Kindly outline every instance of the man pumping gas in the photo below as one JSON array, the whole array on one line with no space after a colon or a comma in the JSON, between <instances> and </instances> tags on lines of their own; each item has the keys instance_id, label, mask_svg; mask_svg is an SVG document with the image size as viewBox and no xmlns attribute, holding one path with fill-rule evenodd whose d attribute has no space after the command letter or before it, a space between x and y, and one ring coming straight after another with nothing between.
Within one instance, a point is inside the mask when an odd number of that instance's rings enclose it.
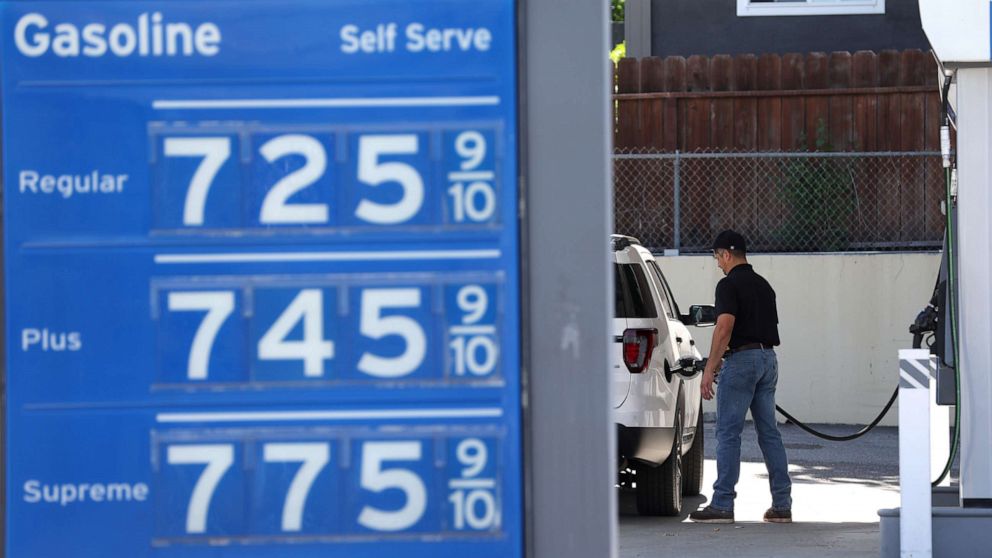
<instances>
[{"instance_id":1,"label":"man pumping gas","mask_svg":"<svg viewBox=\"0 0 992 558\"><path fill-rule=\"evenodd\" d=\"M711 505L690 514L691 521L706 523L734 523L735 489L740 471L741 436L747 411L751 412L770 482L772 505L764 515L764 522L791 523L791 482L784 445L775 418L776 407L775 394L778 376L778 365L774 347L780 344L775 292L767 281L755 271L746 259L746 241L741 234L727 229L717 236L713 245L713 255L725 276L717 285L715 298L717 319L710 352L701 383L702 397L708 401L713 398L716 372L722 363L717 401L717 474Z\"/></svg>"}]
</instances>

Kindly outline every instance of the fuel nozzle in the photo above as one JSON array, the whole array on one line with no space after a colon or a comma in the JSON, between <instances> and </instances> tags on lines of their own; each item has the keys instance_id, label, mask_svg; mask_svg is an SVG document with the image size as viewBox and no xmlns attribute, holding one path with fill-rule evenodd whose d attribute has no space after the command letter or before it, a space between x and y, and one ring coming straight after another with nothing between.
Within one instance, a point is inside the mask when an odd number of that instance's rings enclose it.
<instances>
[{"instance_id":1,"label":"fuel nozzle","mask_svg":"<svg viewBox=\"0 0 992 558\"><path fill-rule=\"evenodd\" d=\"M703 358L699 360L690 357L688 358L684 358L680 360L680 365L682 369L691 372L703 372L708 361L708 358Z\"/></svg>"},{"instance_id":2,"label":"fuel nozzle","mask_svg":"<svg viewBox=\"0 0 992 558\"><path fill-rule=\"evenodd\" d=\"M700 360L690 357L680 359L678 373L686 379L691 379L703 373L708 359L704 358Z\"/></svg>"},{"instance_id":3,"label":"fuel nozzle","mask_svg":"<svg viewBox=\"0 0 992 558\"><path fill-rule=\"evenodd\" d=\"M913 336L913 348L921 348L923 339L926 334L935 332L937 328L938 315L938 311L936 307L930 304L919 313L913 323L909 326L909 331Z\"/></svg>"}]
</instances>

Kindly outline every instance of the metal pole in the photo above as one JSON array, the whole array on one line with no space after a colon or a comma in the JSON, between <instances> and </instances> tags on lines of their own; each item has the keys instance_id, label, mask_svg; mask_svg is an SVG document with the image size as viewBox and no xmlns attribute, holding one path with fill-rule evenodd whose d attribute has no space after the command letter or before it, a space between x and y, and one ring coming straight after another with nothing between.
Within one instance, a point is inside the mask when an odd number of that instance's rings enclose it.
<instances>
[{"instance_id":1,"label":"metal pole","mask_svg":"<svg viewBox=\"0 0 992 558\"><path fill-rule=\"evenodd\" d=\"M673 224L674 232L673 239L674 249L678 252L681 246L681 236L680 232L681 222L681 214L680 193L681 189L680 168L681 164L680 153L677 149L675 154L673 174L674 172L673 203Z\"/></svg>"},{"instance_id":2,"label":"metal pole","mask_svg":"<svg viewBox=\"0 0 992 558\"><path fill-rule=\"evenodd\" d=\"M608 51L606 5L601 2L569 2L562 0L519 0L525 23L521 62L524 69L521 102L526 158L523 164L526 262L522 273L527 301L523 311L524 377L528 383L525 403L528 509L525 520L528 542L527 558L616 558L617 552L616 428L611 413L609 375L575 371L607 371L610 366L613 269L607 258L612 227L610 79L613 64L602 54Z\"/></svg>"}]
</instances>

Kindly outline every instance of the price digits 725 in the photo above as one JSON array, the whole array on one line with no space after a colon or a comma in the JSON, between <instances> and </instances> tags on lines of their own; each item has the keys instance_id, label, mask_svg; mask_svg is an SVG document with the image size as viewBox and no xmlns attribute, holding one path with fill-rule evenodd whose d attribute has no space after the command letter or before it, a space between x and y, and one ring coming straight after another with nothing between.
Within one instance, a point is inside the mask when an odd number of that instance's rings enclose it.
<instances>
[{"instance_id":1,"label":"price digits 725","mask_svg":"<svg viewBox=\"0 0 992 558\"><path fill-rule=\"evenodd\" d=\"M498 197L494 135L491 130L473 129L438 133L443 146L435 155L430 148L432 135L424 132L336 135L332 133L271 133L250 135L230 133L166 134L156 138L157 159L155 166L157 208L155 212L156 227L189 229L299 227L382 227L412 225L441 226L490 225L498 221ZM337 141L345 141L347 158L340 162L335 156ZM440 158L438 177L431 158Z\"/></svg>"}]
</instances>

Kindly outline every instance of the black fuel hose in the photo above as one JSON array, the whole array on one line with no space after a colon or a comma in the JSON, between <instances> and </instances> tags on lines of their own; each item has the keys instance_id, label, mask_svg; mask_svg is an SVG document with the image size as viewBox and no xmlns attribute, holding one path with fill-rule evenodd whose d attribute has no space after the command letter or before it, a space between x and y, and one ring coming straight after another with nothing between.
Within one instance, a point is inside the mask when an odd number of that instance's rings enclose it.
<instances>
[{"instance_id":1,"label":"black fuel hose","mask_svg":"<svg viewBox=\"0 0 992 558\"><path fill-rule=\"evenodd\" d=\"M870 424L858 431L849 435L837 436L820 432L808 426L777 405L776 410L794 424L811 435L827 440L840 442L853 440L859 438L867 433L877 426L893 405L898 395L898 386L881 412Z\"/></svg>"},{"instance_id":2,"label":"black fuel hose","mask_svg":"<svg viewBox=\"0 0 992 558\"><path fill-rule=\"evenodd\" d=\"M897 386L886 404L880 413L876 416L872 422L860 430L854 433L840 436L828 434L815 430L796 418L780 406L776 405L776 410L790 422L794 424L806 432L816 437L830 441L842 442L855 440L863 436L875 428L888 412L897 398L899 390ZM708 359L705 358L695 363L697 370L703 370ZM714 379L714 383L719 384L719 370ZM914 347L919 349L919 347L914 340Z\"/></svg>"}]
</instances>

